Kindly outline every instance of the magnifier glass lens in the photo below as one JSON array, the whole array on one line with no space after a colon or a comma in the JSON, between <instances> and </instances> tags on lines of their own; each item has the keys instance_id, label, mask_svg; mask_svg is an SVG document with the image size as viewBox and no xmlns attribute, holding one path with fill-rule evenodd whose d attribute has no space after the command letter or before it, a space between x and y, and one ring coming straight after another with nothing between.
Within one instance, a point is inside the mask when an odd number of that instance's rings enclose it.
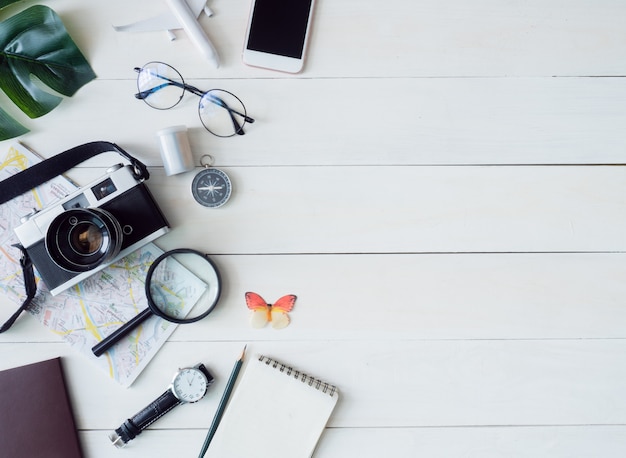
<instances>
[{"instance_id":1,"label":"magnifier glass lens","mask_svg":"<svg viewBox=\"0 0 626 458\"><path fill-rule=\"evenodd\" d=\"M216 268L206 255L192 250L181 249L168 252L156 259L148 273L146 284L146 293L151 311L164 318L177 323L191 323L205 317L216 305L220 292L220 279Z\"/></svg>"}]
</instances>

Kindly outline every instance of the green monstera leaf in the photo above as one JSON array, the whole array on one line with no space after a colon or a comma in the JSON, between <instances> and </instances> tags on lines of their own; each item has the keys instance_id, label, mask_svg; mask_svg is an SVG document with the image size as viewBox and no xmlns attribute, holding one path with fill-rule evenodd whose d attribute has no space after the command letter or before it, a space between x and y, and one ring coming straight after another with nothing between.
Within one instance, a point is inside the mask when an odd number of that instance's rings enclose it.
<instances>
[{"instance_id":1,"label":"green monstera leaf","mask_svg":"<svg viewBox=\"0 0 626 458\"><path fill-rule=\"evenodd\" d=\"M62 97L46 91L34 81L33 76L60 95L69 97L89 81L93 80L96 76L89 64L69 35L58 15L48 7L38 5L29 8L0 23L0 87L17 106L31 118L36 118L48 113L62 101ZM0 141L25 133L27 129L10 117L7 113L0 109Z\"/></svg>"},{"instance_id":2,"label":"green monstera leaf","mask_svg":"<svg viewBox=\"0 0 626 458\"><path fill-rule=\"evenodd\" d=\"M0 9L5 7L9 5L17 2L22 0L0 0Z\"/></svg>"}]
</instances>

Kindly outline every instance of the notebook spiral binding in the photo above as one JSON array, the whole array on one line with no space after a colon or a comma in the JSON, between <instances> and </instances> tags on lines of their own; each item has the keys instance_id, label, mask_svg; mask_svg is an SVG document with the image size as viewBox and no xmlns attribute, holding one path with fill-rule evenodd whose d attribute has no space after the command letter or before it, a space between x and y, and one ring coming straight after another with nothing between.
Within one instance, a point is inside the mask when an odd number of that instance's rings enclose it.
<instances>
[{"instance_id":1,"label":"notebook spiral binding","mask_svg":"<svg viewBox=\"0 0 626 458\"><path fill-rule=\"evenodd\" d=\"M291 367L281 363L269 357L262 355L259 356L259 361L263 362L267 365L279 370L289 376L293 375L294 379L299 380L304 383L333 397L338 391L337 387L301 372Z\"/></svg>"}]
</instances>

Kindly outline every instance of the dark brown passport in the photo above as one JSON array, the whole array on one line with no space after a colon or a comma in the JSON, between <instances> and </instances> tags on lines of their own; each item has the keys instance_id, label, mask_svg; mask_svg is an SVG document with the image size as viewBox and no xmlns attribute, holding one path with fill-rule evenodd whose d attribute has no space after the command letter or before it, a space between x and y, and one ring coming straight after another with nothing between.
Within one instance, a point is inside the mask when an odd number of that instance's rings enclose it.
<instances>
[{"instance_id":1,"label":"dark brown passport","mask_svg":"<svg viewBox=\"0 0 626 458\"><path fill-rule=\"evenodd\" d=\"M72 411L63 375L60 358L53 359L11 369L0 371L0 457L13 458L83 458Z\"/></svg>"}]
</instances>

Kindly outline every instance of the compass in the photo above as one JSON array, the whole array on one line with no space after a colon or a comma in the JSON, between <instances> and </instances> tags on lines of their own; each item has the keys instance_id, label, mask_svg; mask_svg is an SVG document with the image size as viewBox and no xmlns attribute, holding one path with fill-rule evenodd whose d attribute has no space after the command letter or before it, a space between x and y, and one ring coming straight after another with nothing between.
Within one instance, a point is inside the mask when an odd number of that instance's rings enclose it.
<instances>
[{"instance_id":1,"label":"compass","mask_svg":"<svg viewBox=\"0 0 626 458\"><path fill-rule=\"evenodd\" d=\"M219 169L207 167L194 177L192 184L192 192L193 196L198 203L206 207L217 208L225 204L230 199L232 188L231 181L226 173Z\"/></svg>"}]
</instances>

